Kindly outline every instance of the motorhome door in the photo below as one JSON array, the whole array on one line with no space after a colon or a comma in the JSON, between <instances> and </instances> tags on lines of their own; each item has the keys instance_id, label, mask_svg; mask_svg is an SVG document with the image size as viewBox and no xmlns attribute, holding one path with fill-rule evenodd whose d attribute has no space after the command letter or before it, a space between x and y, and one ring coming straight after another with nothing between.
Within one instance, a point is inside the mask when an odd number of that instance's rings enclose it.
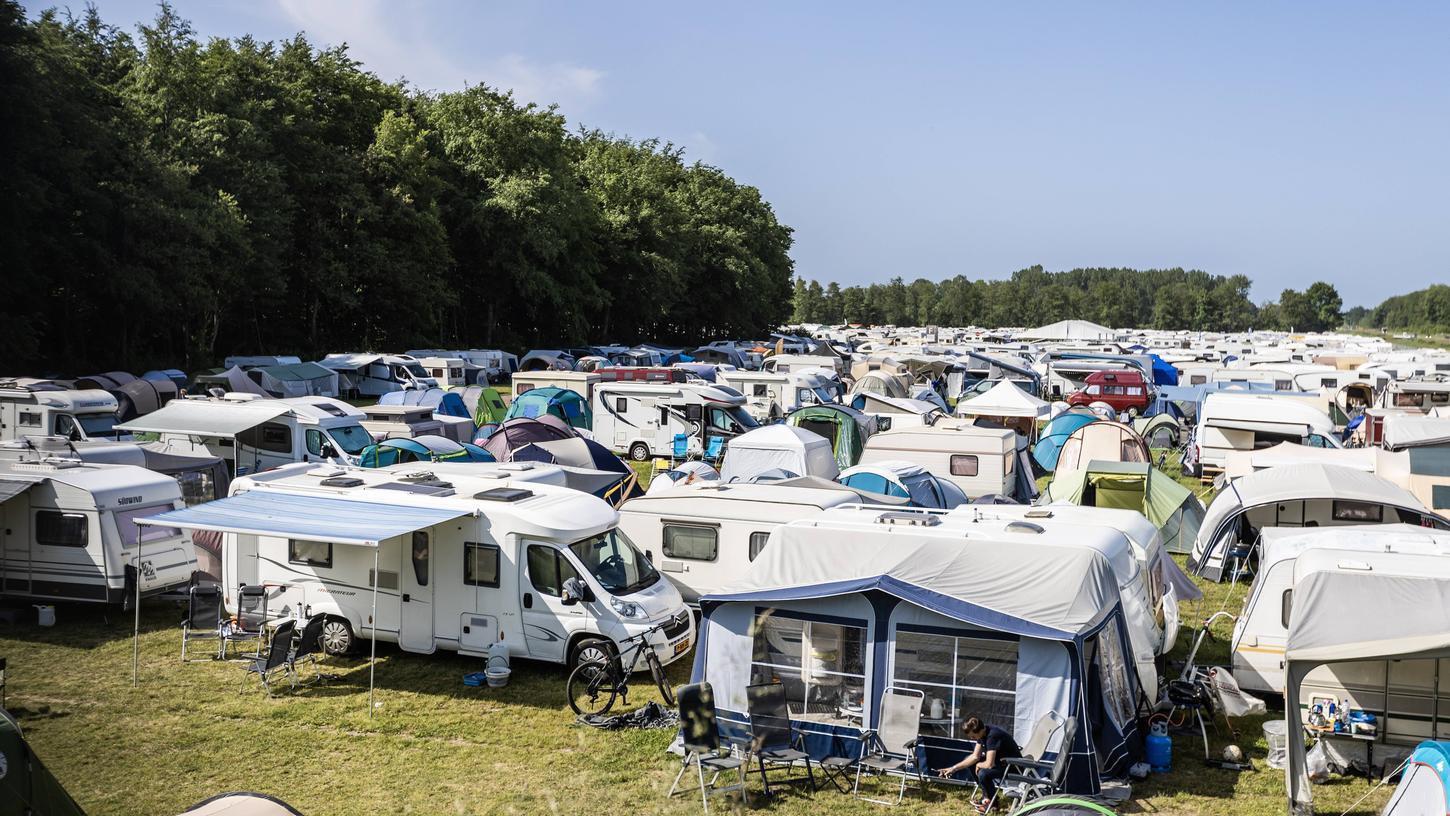
<instances>
[{"instance_id":1,"label":"motorhome door","mask_svg":"<svg viewBox=\"0 0 1450 816\"><path fill-rule=\"evenodd\" d=\"M561 662L566 658L564 651L568 642L569 631L568 620L572 617L582 617L586 614L583 603L565 607L560 598L563 582L579 575L570 559L556 547L543 542L524 540L525 557L521 560L524 573L520 578L522 622L530 657Z\"/></svg>"},{"instance_id":2,"label":"motorhome door","mask_svg":"<svg viewBox=\"0 0 1450 816\"><path fill-rule=\"evenodd\" d=\"M433 595L431 585L431 569L434 544L432 530L414 531L403 539L400 589L401 593L399 639L399 646L408 651L427 654L435 651Z\"/></svg>"},{"instance_id":3,"label":"motorhome door","mask_svg":"<svg viewBox=\"0 0 1450 816\"><path fill-rule=\"evenodd\" d=\"M0 506L0 538L0 593L28 594L31 590L30 576L31 537L29 519L29 502L26 494L22 493L11 498Z\"/></svg>"}]
</instances>

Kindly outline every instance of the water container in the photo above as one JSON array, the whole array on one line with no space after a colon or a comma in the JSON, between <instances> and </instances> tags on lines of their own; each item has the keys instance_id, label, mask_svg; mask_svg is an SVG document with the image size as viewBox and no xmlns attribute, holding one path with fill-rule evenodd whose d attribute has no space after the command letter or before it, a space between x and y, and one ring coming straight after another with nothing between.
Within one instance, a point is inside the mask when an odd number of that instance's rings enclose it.
<instances>
[{"instance_id":1,"label":"water container","mask_svg":"<svg viewBox=\"0 0 1450 816\"><path fill-rule=\"evenodd\" d=\"M1158 721L1151 724L1150 733L1146 739L1146 755L1152 771L1163 774L1171 769L1172 748L1172 742L1167 732L1167 726L1165 722Z\"/></svg>"},{"instance_id":2,"label":"water container","mask_svg":"<svg viewBox=\"0 0 1450 816\"><path fill-rule=\"evenodd\" d=\"M1266 721L1263 725L1263 731L1268 750L1266 762L1270 768L1281 770L1286 767L1288 738L1287 737L1287 725L1284 719Z\"/></svg>"},{"instance_id":3,"label":"water container","mask_svg":"<svg viewBox=\"0 0 1450 816\"><path fill-rule=\"evenodd\" d=\"M55 612L55 607L51 605L34 605L38 613L38 624L43 627L53 627L56 621Z\"/></svg>"}]
</instances>

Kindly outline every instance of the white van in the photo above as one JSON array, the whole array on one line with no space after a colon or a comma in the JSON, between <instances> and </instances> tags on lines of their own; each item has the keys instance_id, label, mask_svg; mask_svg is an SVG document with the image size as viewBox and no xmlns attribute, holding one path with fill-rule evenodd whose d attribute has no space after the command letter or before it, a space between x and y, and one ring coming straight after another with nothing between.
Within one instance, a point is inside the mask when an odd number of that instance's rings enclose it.
<instances>
[{"instance_id":1,"label":"white van","mask_svg":"<svg viewBox=\"0 0 1450 816\"><path fill-rule=\"evenodd\" d=\"M1016 497L1026 500L1033 498L1017 496L1017 467L1016 434L1009 429L981 427L953 422L937 425L893 429L872 435L867 439L859 464L871 464L894 460L911 462L922 467L932 474L955 484L971 500L990 494Z\"/></svg>"},{"instance_id":2,"label":"white van","mask_svg":"<svg viewBox=\"0 0 1450 816\"><path fill-rule=\"evenodd\" d=\"M690 383L657 384L628 382L607 382L595 386L591 404L594 438L617 453L627 453L633 461L647 461L653 456L669 456L677 434L687 436L692 452L709 451L712 437L727 440L760 425L744 408L745 397L727 386Z\"/></svg>"},{"instance_id":3,"label":"white van","mask_svg":"<svg viewBox=\"0 0 1450 816\"><path fill-rule=\"evenodd\" d=\"M25 383L15 380L0 380L0 441L16 439L31 435L62 436L73 441L100 440L116 440L121 438L115 427L119 405L115 396L101 389L62 390L45 383Z\"/></svg>"},{"instance_id":4,"label":"white van","mask_svg":"<svg viewBox=\"0 0 1450 816\"><path fill-rule=\"evenodd\" d=\"M1199 412L1193 440L1191 464L1198 475L1224 471L1229 452L1255 450L1287 441L1319 448L1342 448L1335 434L1333 422L1325 411L1296 399L1267 394L1241 394L1220 392L1207 395Z\"/></svg>"},{"instance_id":5,"label":"white van","mask_svg":"<svg viewBox=\"0 0 1450 816\"><path fill-rule=\"evenodd\" d=\"M156 433L164 440L190 440L216 456L232 462L235 474L255 472L297 462L336 460L350 464L374 440L361 423L365 413L343 401L325 397L274 399L231 393L222 398L193 397L173 400L158 410L117 427L131 433Z\"/></svg>"},{"instance_id":6,"label":"white van","mask_svg":"<svg viewBox=\"0 0 1450 816\"><path fill-rule=\"evenodd\" d=\"M386 393L409 389L422 390L439 386L417 359L409 355L388 355L369 353L336 353L328 355L319 361L320 365L338 372L339 376L339 389L351 398L366 396L376 397Z\"/></svg>"},{"instance_id":7,"label":"white van","mask_svg":"<svg viewBox=\"0 0 1450 816\"><path fill-rule=\"evenodd\" d=\"M496 478L400 468L366 469L299 464L235 481L229 504L277 508L265 514L274 526L260 531L256 514L237 508L235 524L218 523L207 527L224 533L223 580L227 610L235 610L239 585L267 586L269 613L303 618L326 617L323 641L330 652L341 653L369 634L376 563L377 639L397 643L406 651L428 654L440 649L481 656L499 639L508 645L511 655L573 665L617 651L624 640L663 622L667 626L650 641L663 664L681 657L695 641L694 620L677 591L617 527L618 515L607 503L577 490L508 478L514 473L500 466ZM407 514L414 530L382 540L377 548L347 542L342 527L373 522L372 513L380 521ZM313 526L293 521L302 505L325 521ZM586 587L582 598L572 598L563 590L572 577ZM224 504L217 502L209 517L225 516Z\"/></svg>"},{"instance_id":8,"label":"white van","mask_svg":"<svg viewBox=\"0 0 1450 816\"><path fill-rule=\"evenodd\" d=\"M137 466L83 463L79 459L50 455L17 442L0 445L0 566L0 595L11 598L128 604L135 594L135 577L139 569L141 595L151 595L186 585L198 565L191 537L169 527L139 528L134 519L185 506L176 479Z\"/></svg>"},{"instance_id":9,"label":"white van","mask_svg":"<svg viewBox=\"0 0 1450 816\"><path fill-rule=\"evenodd\" d=\"M779 525L815 515L832 507L861 501L855 491L770 484L722 484L714 482L682 485L651 495L630 499L620 509L620 528L675 585L687 603L697 607L701 596L721 591L742 576L766 544L772 531Z\"/></svg>"},{"instance_id":10,"label":"white van","mask_svg":"<svg viewBox=\"0 0 1450 816\"><path fill-rule=\"evenodd\" d=\"M720 369L716 376L718 382L740 392L746 399L745 408L759 422L776 421L800 407L833 402L835 398L831 384L823 377L815 373L801 372L774 373L736 369Z\"/></svg>"}]
</instances>

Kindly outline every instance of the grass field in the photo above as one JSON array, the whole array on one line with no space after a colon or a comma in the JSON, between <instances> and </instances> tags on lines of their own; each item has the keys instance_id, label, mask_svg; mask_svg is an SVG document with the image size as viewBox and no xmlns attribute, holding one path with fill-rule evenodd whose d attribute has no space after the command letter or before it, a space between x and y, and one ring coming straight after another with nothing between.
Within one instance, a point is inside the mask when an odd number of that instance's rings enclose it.
<instances>
[{"instance_id":1,"label":"grass field","mask_svg":"<svg viewBox=\"0 0 1450 816\"><path fill-rule=\"evenodd\" d=\"M663 797L678 765L665 750L673 735L666 732L604 732L576 725L564 699L562 667L516 660L511 684L499 690L464 687L461 675L482 669L482 662L445 653L424 657L379 644L377 711L367 716L367 658L325 660L339 680L267 698L253 682L239 693L242 669L232 662L179 662L180 609L153 603L143 608L139 688L131 688L131 618L125 615L106 622L96 610L62 606L55 628L0 625L0 654L9 661L8 700L37 752L89 813L122 816L164 816L222 790L255 790L280 796L307 814L525 814L594 811L606 813L699 813L698 799ZM1236 773L1203 767L1196 732L1175 733L1175 771L1137 784L1124 812L1175 814L1283 814L1283 774L1265 767L1260 720L1236 722L1257 771ZM787 816L876 812L876 807L827 789L811 797L791 792L753 809ZM967 809L965 791L936 787L923 799L913 796L897 813L958 815ZM1338 779L1315 790L1320 812L1341 813L1372 788L1363 779ZM1244 590L1215 585L1182 616L1189 625L1226 604L1236 610ZM1229 627L1224 625L1200 652L1207 661L1225 662ZM1389 794L1382 788L1351 812L1376 813ZM653 687L634 687L630 707L659 696ZM688 680L688 659L669 667L674 683ZM1193 632L1183 630L1176 655L1185 655ZM1230 740L1227 732L1211 736L1216 753Z\"/></svg>"}]
</instances>

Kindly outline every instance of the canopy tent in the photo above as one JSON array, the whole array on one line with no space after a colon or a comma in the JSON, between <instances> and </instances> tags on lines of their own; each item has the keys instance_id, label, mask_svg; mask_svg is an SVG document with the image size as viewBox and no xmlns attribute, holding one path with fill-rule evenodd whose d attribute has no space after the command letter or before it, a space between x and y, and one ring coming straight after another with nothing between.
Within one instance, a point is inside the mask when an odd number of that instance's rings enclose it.
<instances>
[{"instance_id":1,"label":"canopy tent","mask_svg":"<svg viewBox=\"0 0 1450 816\"><path fill-rule=\"evenodd\" d=\"M506 420L486 438L478 444L493 455L497 461L504 462L512 461L513 452L533 442L574 438L578 436L574 429L550 414L535 418L517 418Z\"/></svg>"},{"instance_id":2,"label":"canopy tent","mask_svg":"<svg viewBox=\"0 0 1450 816\"><path fill-rule=\"evenodd\" d=\"M1400 781L1389 801L1381 812L1383 816L1442 816L1450 812L1450 742L1425 741L1419 744L1409 757Z\"/></svg>"},{"instance_id":3,"label":"canopy tent","mask_svg":"<svg viewBox=\"0 0 1450 816\"><path fill-rule=\"evenodd\" d=\"M224 438L233 438L240 433L284 414L290 410L288 405L272 400L238 401L220 407L215 403L197 400L175 400L158 410L147 415L116 426L118 430L134 433L141 432Z\"/></svg>"},{"instance_id":4,"label":"canopy tent","mask_svg":"<svg viewBox=\"0 0 1450 816\"><path fill-rule=\"evenodd\" d=\"M826 404L799 408L787 415L785 424L815 433L830 442L838 467L843 469L854 465L860 458L867 438L877 431L877 424L874 418L846 405L836 404Z\"/></svg>"},{"instance_id":5,"label":"canopy tent","mask_svg":"<svg viewBox=\"0 0 1450 816\"><path fill-rule=\"evenodd\" d=\"M958 403L955 413L965 416L1005 417L1038 419L1047 416L1050 410L1050 404L1028 393L1012 381L1002 380L987 391L971 399Z\"/></svg>"},{"instance_id":6,"label":"canopy tent","mask_svg":"<svg viewBox=\"0 0 1450 816\"><path fill-rule=\"evenodd\" d=\"M370 548L374 551L373 575L378 575L378 556L382 542L451 521L475 511L452 508L386 504L327 496L308 496L252 490L223 499L135 520L136 525L243 535L258 535ZM377 582L372 587L372 613L369 619L371 648L369 674L369 715L373 713L374 673L376 658ZM136 617L133 650L133 685L139 681L139 630L140 584L137 580Z\"/></svg>"},{"instance_id":7,"label":"canopy tent","mask_svg":"<svg viewBox=\"0 0 1450 816\"><path fill-rule=\"evenodd\" d=\"M192 391L203 395L214 390L226 393L236 393L253 394L264 397L271 396L266 390L249 378L244 370L236 366L223 370L215 370L210 373L197 376L193 384Z\"/></svg>"},{"instance_id":8,"label":"canopy tent","mask_svg":"<svg viewBox=\"0 0 1450 816\"><path fill-rule=\"evenodd\" d=\"M1405 414L1391 414L1384 417L1383 443L1387 449L1394 450L1415 447L1443 446L1450 445L1450 418Z\"/></svg>"},{"instance_id":9,"label":"canopy tent","mask_svg":"<svg viewBox=\"0 0 1450 816\"><path fill-rule=\"evenodd\" d=\"M1321 665L1351 661L1381 660L1442 659L1450 657L1450 577L1333 570L1319 570L1300 578L1294 587L1284 656L1286 725L1290 734L1301 733L1301 686L1311 670ZM1290 738L1286 777L1290 810L1295 813L1312 813L1312 795L1306 768L1306 751L1303 740Z\"/></svg>"},{"instance_id":10,"label":"canopy tent","mask_svg":"<svg viewBox=\"0 0 1450 816\"><path fill-rule=\"evenodd\" d=\"M1070 753L1064 787L1071 793L1096 794L1102 777L1121 775L1137 757L1136 676L1127 659L1128 634L1113 570L1101 552L1039 542L1028 532L1012 543L908 533L884 547L881 535L893 525L830 525L817 521L782 526L730 592L701 598L702 620L691 681L709 681L714 689L723 729L730 737L745 730L746 686L776 677L791 690L815 681L822 700L793 705L808 754L852 756L862 730L880 727L879 701L886 687L913 676L940 675L936 657L945 648L945 676L951 677L955 642L960 665L973 667L972 686L1016 689L993 705L993 696L974 689L946 703L954 718L966 717L965 705L999 723L1023 742L1037 720L1049 711L1080 721L1072 744L1049 746ZM923 728L922 747L932 768L966 752L948 719L944 732ZM852 718L830 716L835 694L860 707ZM840 510L888 519L903 511ZM773 666L778 652L795 668ZM926 685L928 695L942 693Z\"/></svg>"},{"instance_id":11,"label":"canopy tent","mask_svg":"<svg viewBox=\"0 0 1450 816\"><path fill-rule=\"evenodd\" d=\"M1152 378L1155 385L1160 386L1176 386L1179 382L1179 375L1176 368L1156 354L1149 354L1152 364Z\"/></svg>"},{"instance_id":12,"label":"canopy tent","mask_svg":"<svg viewBox=\"0 0 1450 816\"><path fill-rule=\"evenodd\" d=\"M6 710L0 708L0 812L8 814L34 814L38 816L85 816L84 812L30 747L24 738L18 723Z\"/></svg>"},{"instance_id":13,"label":"canopy tent","mask_svg":"<svg viewBox=\"0 0 1450 816\"><path fill-rule=\"evenodd\" d=\"M725 481L744 480L769 469L779 468L797 475L818 476L827 479L835 479L840 469L835 459L830 442L816 433L792 425L776 424L759 427L731 439L726 448L721 477Z\"/></svg>"},{"instance_id":14,"label":"canopy tent","mask_svg":"<svg viewBox=\"0 0 1450 816\"><path fill-rule=\"evenodd\" d=\"M271 396L282 398L309 396L337 397L339 393L339 373L314 361L301 363L276 365L253 368L245 374Z\"/></svg>"},{"instance_id":15,"label":"canopy tent","mask_svg":"<svg viewBox=\"0 0 1450 816\"><path fill-rule=\"evenodd\" d=\"M961 488L948 480L935 476L919 465L900 460L886 460L853 466L841 472L837 479L841 484L864 492L907 499L912 506L939 509L949 509L968 502Z\"/></svg>"},{"instance_id":16,"label":"canopy tent","mask_svg":"<svg viewBox=\"0 0 1450 816\"><path fill-rule=\"evenodd\" d=\"M491 462L496 461L491 453L482 447L469 443L462 443L438 435L426 434L411 438L389 438L365 448L359 455L359 466L369 468L379 468L401 463L453 461L470 462Z\"/></svg>"},{"instance_id":17,"label":"canopy tent","mask_svg":"<svg viewBox=\"0 0 1450 816\"><path fill-rule=\"evenodd\" d=\"M1114 421L1102 421L1083 425L1073 432L1063 444L1058 457L1057 467L1066 470L1076 470L1084 467L1091 461L1115 461L1131 463L1151 463L1151 456L1144 440L1129 426Z\"/></svg>"},{"instance_id":18,"label":"canopy tent","mask_svg":"<svg viewBox=\"0 0 1450 816\"><path fill-rule=\"evenodd\" d=\"M1057 415L1044 426L1032 452L1033 459L1047 472L1055 471L1062 446L1073 433L1083 426L1099 421L1096 415L1086 413L1064 412Z\"/></svg>"},{"instance_id":19,"label":"canopy tent","mask_svg":"<svg viewBox=\"0 0 1450 816\"><path fill-rule=\"evenodd\" d=\"M1188 553L1203 522L1205 510L1196 495L1166 474L1145 463L1107 462L1094 460L1077 470L1059 470L1045 492L1043 502L1062 501L1076 505L1135 510L1143 514L1159 528L1165 549L1171 553Z\"/></svg>"},{"instance_id":20,"label":"canopy tent","mask_svg":"<svg viewBox=\"0 0 1450 816\"><path fill-rule=\"evenodd\" d=\"M564 439L544 440L528 443L512 451L512 461L533 461L559 465L565 472L567 486L596 496L616 506L638 494L638 478L635 471L603 445L591 439L573 437Z\"/></svg>"},{"instance_id":21,"label":"canopy tent","mask_svg":"<svg viewBox=\"0 0 1450 816\"><path fill-rule=\"evenodd\" d=\"M1074 340L1107 341L1115 339L1117 333L1107 327L1085 320L1064 320L1021 332L1014 337L1018 340Z\"/></svg>"},{"instance_id":22,"label":"canopy tent","mask_svg":"<svg viewBox=\"0 0 1450 816\"><path fill-rule=\"evenodd\" d=\"M558 417L573 427L587 430L592 427L592 419L589 405L582 396L573 390L549 386L534 388L516 397L508 408L506 419L521 417L534 418L547 414Z\"/></svg>"}]
</instances>

